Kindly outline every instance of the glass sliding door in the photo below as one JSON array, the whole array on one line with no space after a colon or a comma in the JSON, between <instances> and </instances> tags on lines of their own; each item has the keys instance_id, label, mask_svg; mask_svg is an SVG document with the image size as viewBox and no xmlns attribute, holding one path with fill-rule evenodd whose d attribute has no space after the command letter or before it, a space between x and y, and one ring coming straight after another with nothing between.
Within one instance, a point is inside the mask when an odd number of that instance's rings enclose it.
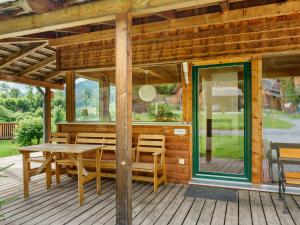
<instances>
[{"instance_id":1,"label":"glass sliding door","mask_svg":"<svg viewBox=\"0 0 300 225\"><path fill-rule=\"evenodd\" d=\"M250 123L251 119L250 110L250 63L237 63L235 64L212 65L193 67L194 115L194 175L217 179L241 180L248 181L250 178L250 167L251 163L250 154Z\"/></svg>"}]
</instances>

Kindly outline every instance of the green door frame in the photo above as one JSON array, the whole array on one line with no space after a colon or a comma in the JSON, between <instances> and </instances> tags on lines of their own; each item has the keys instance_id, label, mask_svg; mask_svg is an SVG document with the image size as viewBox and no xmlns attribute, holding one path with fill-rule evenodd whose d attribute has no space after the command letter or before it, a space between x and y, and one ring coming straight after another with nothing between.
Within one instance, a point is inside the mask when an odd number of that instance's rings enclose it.
<instances>
[{"instance_id":1,"label":"green door frame","mask_svg":"<svg viewBox=\"0 0 300 225\"><path fill-rule=\"evenodd\" d=\"M252 163L251 144L251 87L251 62L240 62L236 63L217 64L201 66L193 66L192 71L193 98L193 162L193 178L201 178L217 180L235 181L242 182L251 182L251 167ZM233 174L210 172L200 171L199 166L199 126L198 115L199 111L198 100L199 95L198 90L199 87L198 80L200 73L198 73L200 68L209 68L226 67L242 65L244 66L244 86L245 90L244 101L245 102L244 117L244 175L237 174Z\"/></svg>"}]
</instances>

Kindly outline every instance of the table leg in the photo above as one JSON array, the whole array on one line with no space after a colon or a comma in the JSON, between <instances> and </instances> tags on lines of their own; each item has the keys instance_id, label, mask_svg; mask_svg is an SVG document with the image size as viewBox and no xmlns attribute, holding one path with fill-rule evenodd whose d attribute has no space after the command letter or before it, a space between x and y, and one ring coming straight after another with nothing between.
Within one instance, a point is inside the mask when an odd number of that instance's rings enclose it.
<instances>
[{"instance_id":1,"label":"table leg","mask_svg":"<svg viewBox=\"0 0 300 225\"><path fill-rule=\"evenodd\" d=\"M45 164L46 183L47 187L48 190L51 186L52 182L52 174L51 161L53 160L50 160L49 163L48 162L46 166ZM51 153L48 152L44 155L46 155L46 159L44 160L47 160L50 156L51 158Z\"/></svg>"},{"instance_id":2,"label":"table leg","mask_svg":"<svg viewBox=\"0 0 300 225\"><path fill-rule=\"evenodd\" d=\"M84 185L83 178L83 165L82 154L78 154L77 157L77 162L78 178L78 193L79 201L79 205L82 206L83 202L84 189L83 186Z\"/></svg>"},{"instance_id":3,"label":"table leg","mask_svg":"<svg viewBox=\"0 0 300 225\"><path fill-rule=\"evenodd\" d=\"M24 198L28 198L29 196L29 181L30 177L28 163L29 165L29 153L27 152L22 152L23 160L23 192Z\"/></svg>"},{"instance_id":4,"label":"table leg","mask_svg":"<svg viewBox=\"0 0 300 225\"><path fill-rule=\"evenodd\" d=\"M97 191L98 196L101 192L101 174L100 159L100 149L97 149L96 152L96 174L97 190Z\"/></svg>"},{"instance_id":5,"label":"table leg","mask_svg":"<svg viewBox=\"0 0 300 225\"><path fill-rule=\"evenodd\" d=\"M60 165L56 163L55 162L55 167L56 181L57 184L60 184L61 167L61 165ZM57 153L55 157L56 160L59 160L61 158L60 155L61 157L60 153Z\"/></svg>"}]
</instances>

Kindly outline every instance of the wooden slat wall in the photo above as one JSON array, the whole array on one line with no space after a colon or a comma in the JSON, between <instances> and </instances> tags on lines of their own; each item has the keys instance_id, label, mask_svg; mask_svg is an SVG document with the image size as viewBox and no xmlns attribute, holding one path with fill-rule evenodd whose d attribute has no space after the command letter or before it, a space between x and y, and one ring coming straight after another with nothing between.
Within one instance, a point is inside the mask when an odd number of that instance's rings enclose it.
<instances>
[{"instance_id":1,"label":"wooden slat wall","mask_svg":"<svg viewBox=\"0 0 300 225\"><path fill-rule=\"evenodd\" d=\"M176 29L166 32L160 32L136 35L133 38L133 65L169 62L213 58L221 56L231 57L245 55L263 54L291 50L300 49L300 14L288 15L244 21L202 26L185 29ZM114 67L115 63L114 39L100 41L66 46L58 48L57 61L58 70L68 70L99 67L103 68L108 67Z\"/></svg>"},{"instance_id":2,"label":"wooden slat wall","mask_svg":"<svg viewBox=\"0 0 300 225\"><path fill-rule=\"evenodd\" d=\"M191 168L191 150L192 146L191 139L192 132L191 130L191 126L180 125L176 126L164 125L165 126L149 125L133 125L133 145L136 145L137 143L138 134L164 134L166 137L166 154L167 174L168 182L173 183L186 183L190 180ZM71 143L74 143L76 134L78 132L115 132L115 125L105 125L85 124L81 124L71 123L69 124L58 124L57 126L58 132L66 132L70 133L71 137ZM186 129L186 135L174 135L174 129ZM179 158L185 159L185 165L179 165Z\"/></svg>"}]
</instances>

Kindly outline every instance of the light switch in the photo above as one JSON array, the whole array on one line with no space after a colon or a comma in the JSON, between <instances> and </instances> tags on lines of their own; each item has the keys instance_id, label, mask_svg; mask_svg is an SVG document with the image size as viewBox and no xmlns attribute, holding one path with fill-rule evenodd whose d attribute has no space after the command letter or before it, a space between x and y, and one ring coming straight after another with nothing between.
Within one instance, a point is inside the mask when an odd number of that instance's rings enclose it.
<instances>
[{"instance_id":1,"label":"light switch","mask_svg":"<svg viewBox=\"0 0 300 225\"><path fill-rule=\"evenodd\" d=\"M185 163L185 159L181 158L179 160L179 164L182 165L186 164Z\"/></svg>"}]
</instances>

